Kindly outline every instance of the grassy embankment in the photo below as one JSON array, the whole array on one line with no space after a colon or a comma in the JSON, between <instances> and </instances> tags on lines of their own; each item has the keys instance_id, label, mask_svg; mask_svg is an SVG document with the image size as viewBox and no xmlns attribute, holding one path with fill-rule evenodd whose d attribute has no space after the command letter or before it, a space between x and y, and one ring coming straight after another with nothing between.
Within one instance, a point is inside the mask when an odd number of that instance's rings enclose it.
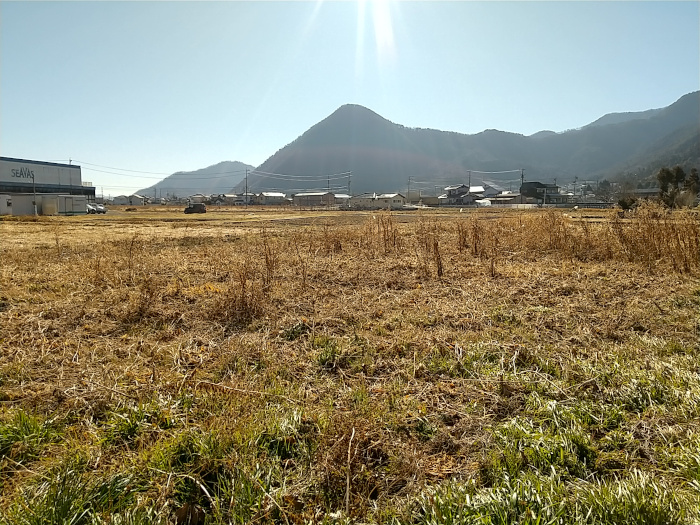
<instances>
[{"instance_id":1,"label":"grassy embankment","mask_svg":"<svg viewBox=\"0 0 700 525\"><path fill-rule=\"evenodd\" d=\"M169 523L296 523L312 522L449 523L691 523L700 519L700 225L697 216L648 208L627 220L607 213L598 221L578 220L558 211L397 214L303 214L287 221L268 221L266 212L212 213L196 218L164 213L134 218L125 215L0 221L0 523Z\"/></svg>"}]
</instances>

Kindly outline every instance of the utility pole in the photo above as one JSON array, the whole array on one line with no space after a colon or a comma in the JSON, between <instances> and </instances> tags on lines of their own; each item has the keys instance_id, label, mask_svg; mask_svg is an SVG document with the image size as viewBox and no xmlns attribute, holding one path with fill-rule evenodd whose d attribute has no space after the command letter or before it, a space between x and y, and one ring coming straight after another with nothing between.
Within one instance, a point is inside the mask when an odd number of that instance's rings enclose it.
<instances>
[{"instance_id":1,"label":"utility pole","mask_svg":"<svg viewBox=\"0 0 700 525\"><path fill-rule=\"evenodd\" d=\"M410 193L411 177L409 177L408 180L408 186L407 197L407 201L410 205Z\"/></svg>"},{"instance_id":2,"label":"utility pole","mask_svg":"<svg viewBox=\"0 0 700 525\"><path fill-rule=\"evenodd\" d=\"M521 182L520 193L520 197L521 205L523 202L523 193L522 195L524 180L524 169L521 169Z\"/></svg>"},{"instance_id":3,"label":"utility pole","mask_svg":"<svg viewBox=\"0 0 700 525\"><path fill-rule=\"evenodd\" d=\"M249 170L250 169L246 168L245 181L245 186L244 201L246 208L248 204L248 174Z\"/></svg>"},{"instance_id":4,"label":"utility pole","mask_svg":"<svg viewBox=\"0 0 700 525\"><path fill-rule=\"evenodd\" d=\"M471 170L469 170L468 173L468 183L469 189L468 187L468 192L471 192Z\"/></svg>"},{"instance_id":5,"label":"utility pole","mask_svg":"<svg viewBox=\"0 0 700 525\"><path fill-rule=\"evenodd\" d=\"M347 189L348 195L352 195L350 194L351 178L351 173L348 178L348 182Z\"/></svg>"}]
</instances>

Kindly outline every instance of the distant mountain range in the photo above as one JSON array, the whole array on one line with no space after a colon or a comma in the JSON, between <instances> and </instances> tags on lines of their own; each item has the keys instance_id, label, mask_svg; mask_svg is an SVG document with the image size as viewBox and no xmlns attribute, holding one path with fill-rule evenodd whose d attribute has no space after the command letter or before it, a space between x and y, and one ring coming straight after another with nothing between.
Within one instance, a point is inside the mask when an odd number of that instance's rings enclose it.
<instances>
[{"instance_id":1,"label":"distant mountain range","mask_svg":"<svg viewBox=\"0 0 700 525\"><path fill-rule=\"evenodd\" d=\"M199 193L208 195L215 194L230 193L233 187L237 185L240 181L245 179L246 169L253 171L254 167L237 161L225 161L205 168L188 172L177 172L152 186L140 190L136 193L150 197L185 197Z\"/></svg>"},{"instance_id":2,"label":"distant mountain range","mask_svg":"<svg viewBox=\"0 0 700 525\"><path fill-rule=\"evenodd\" d=\"M367 108L357 105L344 105L277 152L255 169L239 162L227 162L193 172L180 172L143 191L147 195L172 193L181 196L187 193L238 193L244 191L245 168L252 170L248 180L248 191L282 191L286 193L330 189L349 193L406 191L410 180L413 189L430 193L448 184L489 181L518 190L521 168L527 181L556 182L561 185L575 180L619 180L626 177L636 180L652 178L659 167L681 164L685 168L700 167L700 90L684 96L668 107L638 112L608 114L581 128L564 132L542 131L529 136L490 129L474 135L419 128L408 128L385 119Z\"/></svg>"}]
</instances>

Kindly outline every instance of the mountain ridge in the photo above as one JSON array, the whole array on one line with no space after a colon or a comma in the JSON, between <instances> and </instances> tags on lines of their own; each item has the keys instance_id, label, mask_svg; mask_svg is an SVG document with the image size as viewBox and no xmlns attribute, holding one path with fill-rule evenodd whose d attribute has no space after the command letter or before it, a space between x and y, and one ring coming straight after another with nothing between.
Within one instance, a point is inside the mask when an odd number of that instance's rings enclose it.
<instances>
[{"instance_id":1,"label":"mountain ridge","mask_svg":"<svg viewBox=\"0 0 700 525\"><path fill-rule=\"evenodd\" d=\"M560 133L544 131L528 136L510 132L490 129L474 134L467 134L420 128L408 128L385 119L370 109L354 104L343 105L265 161L258 169L262 171L295 175L319 175L352 171L352 187L357 191L396 191L407 187L409 177L415 182L438 185L465 181L471 172L524 169L528 180L559 180L613 178L628 166L639 162L666 137L686 126L700 130L700 90L683 96L667 107L639 112L608 114L581 128ZM252 191L257 191L264 183L253 174L248 183ZM289 184L279 184L276 189L292 189ZM513 178L512 173L500 178Z\"/></svg>"},{"instance_id":2,"label":"mountain ridge","mask_svg":"<svg viewBox=\"0 0 700 525\"><path fill-rule=\"evenodd\" d=\"M207 167L192 171L179 171L172 174L152 186L140 190L136 193L146 196L161 197L185 197L196 193L211 194L229 193L233 187L245 178L246 170L253 170L254 166L237 161L222 161Z\"/></svg>"},{"instance_id":3,"label":"mountain ridge","mask_svg":"<svg viewBox=\"0 0 700 525\"><path fill-rule=\"evenodd\" d=\"M561 184L575 180L614 179L618 177L649 177L650 170L662 160L675 160L688 166L700 160L700 90L681 97L667 107L636 112L610 113L580 128L559 132L544 130L528 136L517 133L492 129L470 134L426 128L410 128L390 121L369 108L356 104L344 104L272 155L256 168L238 161L225 161L196 171L176 173L140 192L149 195L243 192L246 169L251 171L248 181L248 191L282 191L287 193L328 189L350 193L403 191L410 184L428 191L450 184L467 182L473 174L477 180L484 176L504 185L519 182L520 170L524 170L526 180L557 181ZM352 176L338 175L352 171Z\"/></svg>"}]
</instances>

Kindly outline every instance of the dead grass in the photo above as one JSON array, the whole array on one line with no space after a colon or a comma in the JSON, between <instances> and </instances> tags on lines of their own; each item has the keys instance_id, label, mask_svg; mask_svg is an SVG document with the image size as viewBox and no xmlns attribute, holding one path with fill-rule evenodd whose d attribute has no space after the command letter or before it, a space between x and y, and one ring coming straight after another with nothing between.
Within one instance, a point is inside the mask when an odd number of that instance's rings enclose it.
<instances>
[{"instance_id":1,"label":"dead grass","mask_svg":"<svg viewBox=\"0 0 700 525\"><path fill-rule=\"evenodd\" d=\"M687 496L688 513L697 501L700 479L688 447L697 442L700 384L697 373L700 297L700 226L695 215L644 208L630 219L603 212L594 221L556 211L394 214L376 213L217 210L198 220L165 212L0 222L0 423L13 451L2 460L2 505L10 519L41 478L81 457L79 474L91 480L115 471L138 477L139 495L129 506L154 518L171 519L186 504L201 507L213 522L295 522L352 519L381 522L415 521L414 504L426 488L470 480L478 490L491 490L504 478L555 473L564 484L619 479L629 468L662 478ZM22 438L14 429L20 413L29 415L53 437L46 442ZM679 452L670 459L665 452L670 444Z\"/></svg>"}]
</instances>

